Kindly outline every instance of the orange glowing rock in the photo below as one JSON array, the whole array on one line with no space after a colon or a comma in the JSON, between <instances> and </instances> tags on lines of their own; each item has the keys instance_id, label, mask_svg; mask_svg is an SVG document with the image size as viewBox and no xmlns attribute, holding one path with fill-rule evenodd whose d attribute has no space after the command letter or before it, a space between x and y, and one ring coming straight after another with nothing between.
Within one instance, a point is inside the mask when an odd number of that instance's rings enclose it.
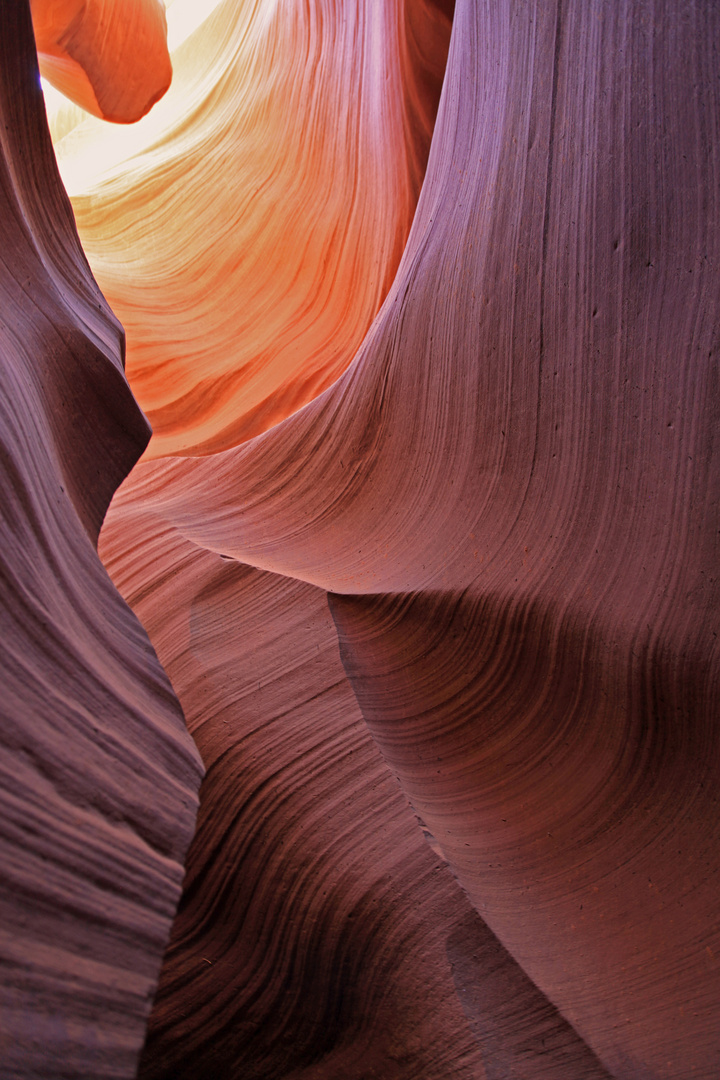
<instances>
[{"instance_id":1,"label":"orange glowing rock","mask_svg":"<svg viewBox=\"0 0 720 1080\"><path fill-rule=\"evenodd\" d=\"M129 381L154 430L149 455L208 453L239 443L269 428L329 386L351 361L391 284L409 230L425 166L449 38L450 20L432 2L384 4L223 4L173 53L174 87L144 124L127 135L126 157L95 183L78 175L69 186L76 218L93 271L128 333L127 369ZM79 129L57 147L62 166L68 175L85 152L86 132Z\"/></svg>"},{"instance_id":2,"label":"orange glowing rock","mask_svg":"<svg viewBox=\"0 0 720 1080\"><path fill-rule=\"evenodd\" d=\"M418 1L223 2L176 52L176 85L138 129L111 132L90 118L69 131L57 148L91 263L128 330L130 378L156 429L149 457L135 467L106 512L99 550L114 583L148 630L207 767L196 834L140 1064L142 1080L241 1075L307 1080L545 1078L553 1080L713 1080L718 1074L720 832L718 347L720 236L718 232L720 6L704 0L623 3L458 0L444 86L433 131L452 5ZM105 872L100 885L112 912L89 937L113 1006L94 1015L127 1045L106 1071L130 1077L178 882L199 767L180 730L180 713L146 640L102 572L92 544L112 490L143 447L143 425L121 374L119 328L89 278L43 140L22 111L37 91L37 71L9 48L17 19L0 7L4 174L1 350L4 560L1 648L7 653L5 774L25 786L1 788L0 841L24 876L7 894L9 956L36 1002L56 984L52 933L67 932L62 1016L82 1016L83 936L72 899L113 860L98 841L107 833L129 846L127 880ZM58 1053L14 1039L15 1075L55 1075ZM42 855L51 841L72 887L50 906ZM76 1073L95 1064L86 1025L74 1045ZM55 818L23 836L41 792ZM20 1025L10 982L1 1001L14 1035ZM79 790L91 820L64 812Z\"/></svg>"},{"instance_id":3,"label":"orange glowing rock","mask_svg":"<svg viewBox=\"0 0 720 1080\"><path fill-rule=\"evenodd\" d=\"M119 123L131 123L143 117L167 90L172 79L172 69L167 48L165 8L161 0L30 0L41 74L68 97L96 116Z\"/></svg>"},{"instance_id":4,"label":"orange glowing rock","mask_svg":"<svg viewBox=\"0 0 720 1080\"><path fill-rule=\"evenodd\" d=\"M720 8L700 2L662 5L663 17L647 25L642 5L560 4L537 11L461 0L456 8L447 73L421 198L393 286L350 368L321 396L262 436L209 457L141 462L108 514L127 514L127 562L138 559L133 520L145 505L191 544L327 592L346 675L377 744L485 923L612 1077L713 1077L718 1069L720 830L716 801L720 772L718 613L719 464L717 435L718 201L718 92L714 48L720 34ZM561 1057L549 1075L576 1078L575 1065ZM482 984L483 965L463 957L462 971ZM476 1030L493 1031L479 1015Z\"/></svg>"}]
</instances>

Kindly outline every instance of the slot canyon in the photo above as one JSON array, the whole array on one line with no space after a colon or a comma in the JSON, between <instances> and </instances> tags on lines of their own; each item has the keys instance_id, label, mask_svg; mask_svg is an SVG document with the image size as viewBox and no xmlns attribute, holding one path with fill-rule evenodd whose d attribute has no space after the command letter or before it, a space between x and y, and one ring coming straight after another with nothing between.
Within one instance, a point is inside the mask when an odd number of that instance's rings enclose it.
<instances>
[{"instance_id":1,"label":"slot canyon","mask_svg":"<svg viewBox=\"0 0 720 1080\"><path fill-rule=\"evenodd\" d=\"M0 34L0 1080L719 1080L720 1064L720 7L716 0L60 0L1 0Z\"/></svg>"}]
</instances>

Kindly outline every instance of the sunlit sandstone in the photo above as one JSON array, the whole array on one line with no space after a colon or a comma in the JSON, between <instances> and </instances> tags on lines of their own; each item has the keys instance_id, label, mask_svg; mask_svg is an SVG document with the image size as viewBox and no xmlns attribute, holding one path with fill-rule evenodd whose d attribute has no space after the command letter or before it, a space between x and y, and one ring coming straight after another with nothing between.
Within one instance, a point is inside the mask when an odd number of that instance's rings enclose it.
<instances>
[{"instance_id":1,"label":"sunlit sandstone","mask_svg":"<svg viewBox=\"0 0 720 1080\"><path fill-rule=\"evenodd\" d=\"M95 275L127 332L127 376L154 429L149 455L209 453L237 444L267 429L318 395L349 365L392 282L409 229L424 170L449 37L450 18L433 2L391 3L237 3L226 0L173 54L175 76L171 91L144 122L118 140L116 132L99 133L91 120L77 126L57 147L81 235Z\"/></svg>"},{"instance_id":2,"label":"sunlit sandstone","mask_svg":"<svg viewBox=\"0 0 720 1080\"><path fill-rule=\"evenodd\" d=\"M717 578L718 563L715 336L718 295L715 173L718 105L712 53L720 31L715 5L662 6L648 24L643 8L580 3L523 14L502 5L458 3L442 100L421 199L396 279L351 368L325 394L265 435L210 458L141 463L127 483L119 514L146 505L195 545L328 591L343 663L370 731L484 921L613 1077L712 1077L718 1066L718 974L713 923L718 891Z\"/></svg>"},{"instance_id":3,"label":"sunlit sandstone","mask_svg":"<svg viewBox=\"0 0 720 1080\"><path fill-rule=\"evenodd\" d=\"M161 0L30 0L41 74L72 100L89 112L106 120L128 123L140 120L168 89L173 74L166 39L165 7Z\"/></svg>"},{"instance_id":4,"label":"sunlit sandstone","mask_svg":"<svg viewBox=\"0 0 720 1080\"><path fill-rule=\"evenodd\" d=\"M120 488L105 519L99 550L116 586L143 622L182 706L207 770L186 878L139 1064L140 1077L180 1080L215 1074L310 1080L460 1077L536 1080L714 1080L720 1071L718 940L718 537L717 383L719 106L716 62L720 9L710 1L609 4L591 0L526 6L458 0L444 86L416 214L451 13L423 3L383 7L384 37L364 4L221 4L173 56L178 83L140 126L103 137L95 120L73 125L57 149L92 266L129 331L129 377L157 429L150 452ZM89 499L100 508L143 444L124 405L130 431L106 437L125 467L77 473L73 514ZM88 601L65 589L56 610L128 610L92 587ZM13 655L52 656L53 633L31 632ZM60 461L83 442L71 424L49 446ZM39 725L27 691L15 694L26 733ZM168 755L140 739L140 774ZM143 696L136 719L156 724L157 700ZM146 650L141 685L158 687L156 662ZM112 921L91 942L94 955L113 938ZM39 325L17 305L15 330ZM122 615L118 641L140 641ZM383 289L374 275L373 251L382 253ZM43 490L49 465L24 484ZM32 560L27 581L51 581ZM87 701L87 683L75 679L75 702ZM300 271L315 265L314 293ZM13 533L29 515L24 495ZM164 934L156 920L150 958Z\"/></svg>"}]
</instances>

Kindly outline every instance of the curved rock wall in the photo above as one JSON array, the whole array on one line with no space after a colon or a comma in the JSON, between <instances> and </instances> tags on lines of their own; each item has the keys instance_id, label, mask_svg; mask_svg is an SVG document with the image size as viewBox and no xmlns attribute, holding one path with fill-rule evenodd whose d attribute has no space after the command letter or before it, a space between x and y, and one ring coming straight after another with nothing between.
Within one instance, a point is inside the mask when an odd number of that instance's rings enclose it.
<instances>
[{"instance_id":1,"label":"curved rock wall","mask_svg":"<svg viewBox=\"0 0 720 1080\"><path fill-rule=\"evenodd\" d=\"M120 141L112 130L97 143L97 123L78 126L58 147L61 167L65 167L80 232L97 279L128 333L128 378L154 429L149 456L216 452L264 431L319 394L348 366L390 286L407 237L425 165L449 38L450 20L431 0L339 4L333 0L242 3L227 0L172 54L176 77L169 93L145 122ZM87 159L110 163L96 182L85 167Z\"/></svg>"},{"instance_id":2,"label":"curved rock wall","mask_svg":"<svg viewBox=\"0 0 720 1080\"><path fill-rule=\"evenodd\" d=\"M132 123L144 116L167 90L172 79L172 69L167 47L165 9L162 0L30 0L33 24L41 73L70 99L92 114L117 123Z\"/></svg>"},{"instance_id":3,"label":"curved rock wall","mask_svg":"<svg viewBox=\"0 0 720 1080\"><path fill-rule=\"evenodd\" d=\"M46 124L29 12L24 3L0 5L0 687L0 1074L5 1077L133 1077L162 956L181 885L184 855L193 830L202 765L184 727L181 710L140 624L116 592L98 558L94 544L111 494L144 449L150 433L122 374L123 333L92 278L76 234L69 204L59 180Z\"/></svg>"},{"instance_id":4,"label":"curved rock wall","mask_svg":"<svg viewBox=\"0 0 720 1080\"><path fill-rule=\"evenodd\" d=\"M156 428L153 446L116 495L102 530L101 554L118 588L140 616L171 679L207 768L197 831L140 1066L142 1077L429 1077L714 1080L718 1073L718 582L717 341L720 9L710 0L555 0L548 4L458 0L440 106L414 218L445 54L451 5L416 2L383 6L381 35L374 5L261 1L220 7L174 56L177 85L109 163L75 189L74 207L88 255L130 334L129 375ZM91 125L78 126L59 149L61 161L89 161Z\"/></svg>"},{"instance_id":5,"label":"curved rock wall","mask_svg":"<svg viewBox=\"0 0 720 1080\"><path fill-rule=\"evenodd\" d=\"M418 212L394 284L351 369L326 393L264 436L204 460L167 460L138 466L126 490L194 544L329 592L343 663L370 731L485 923L613 1076L712 1077L718 1065L716 940L718 747L716 362L718 105L714 63L718 32L716 5L568 3L523 7L458 3L444 92Z\"/></svg>"},{"instance_id":6,"label":"curved rock wall","mask_svg":"<svg viewBox=\"0 0 720 1080\"><path fill-rule=\"evenodd\" d=\"M430 848L370 736L340 662L336 636L324 593L312 586L246 567L199 549L147 513L142 517L121 493L103 533L103 551L111 573L148 630L183 705L187 721L206 766L197 831L189 853L183 897L166 957L139 1076L179 1080L198 1076L293 1077L483 1078L479 1054L455 991L445 943L472 911L441 858ZM141 549L141 558L129 561L122 550L129 543Z\"/></svg>"}]
</instances>

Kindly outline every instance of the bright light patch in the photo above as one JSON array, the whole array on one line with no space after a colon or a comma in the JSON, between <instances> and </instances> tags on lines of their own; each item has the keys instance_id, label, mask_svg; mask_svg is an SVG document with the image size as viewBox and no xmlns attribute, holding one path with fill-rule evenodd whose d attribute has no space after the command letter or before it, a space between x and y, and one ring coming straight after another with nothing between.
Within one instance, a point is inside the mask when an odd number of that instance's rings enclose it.
<instances>
[{"instance_id":1,"label":"bright light patch","mask_svg":"<svg viewBox=\"0 0 720 1080\"><path fill-rule=\"evenodd\" d=\"M45 98L46 108L49 115L55 112L64 105L68 103L68 99L58 90L44 78L40 76L40 84Z\"/></svg>"},{"instance_id":2,"label":"bright light patch","mask_svg":"<svg viewBox=\"0 0 720 1080\"><path fill-rule=\"evenodd\" d=\"M223 0L206 0L200 5L197 0L165 0L167 12L168 36L168 48L171 53L191 35L212 13Z\"/></svg>"}]
</instances>

